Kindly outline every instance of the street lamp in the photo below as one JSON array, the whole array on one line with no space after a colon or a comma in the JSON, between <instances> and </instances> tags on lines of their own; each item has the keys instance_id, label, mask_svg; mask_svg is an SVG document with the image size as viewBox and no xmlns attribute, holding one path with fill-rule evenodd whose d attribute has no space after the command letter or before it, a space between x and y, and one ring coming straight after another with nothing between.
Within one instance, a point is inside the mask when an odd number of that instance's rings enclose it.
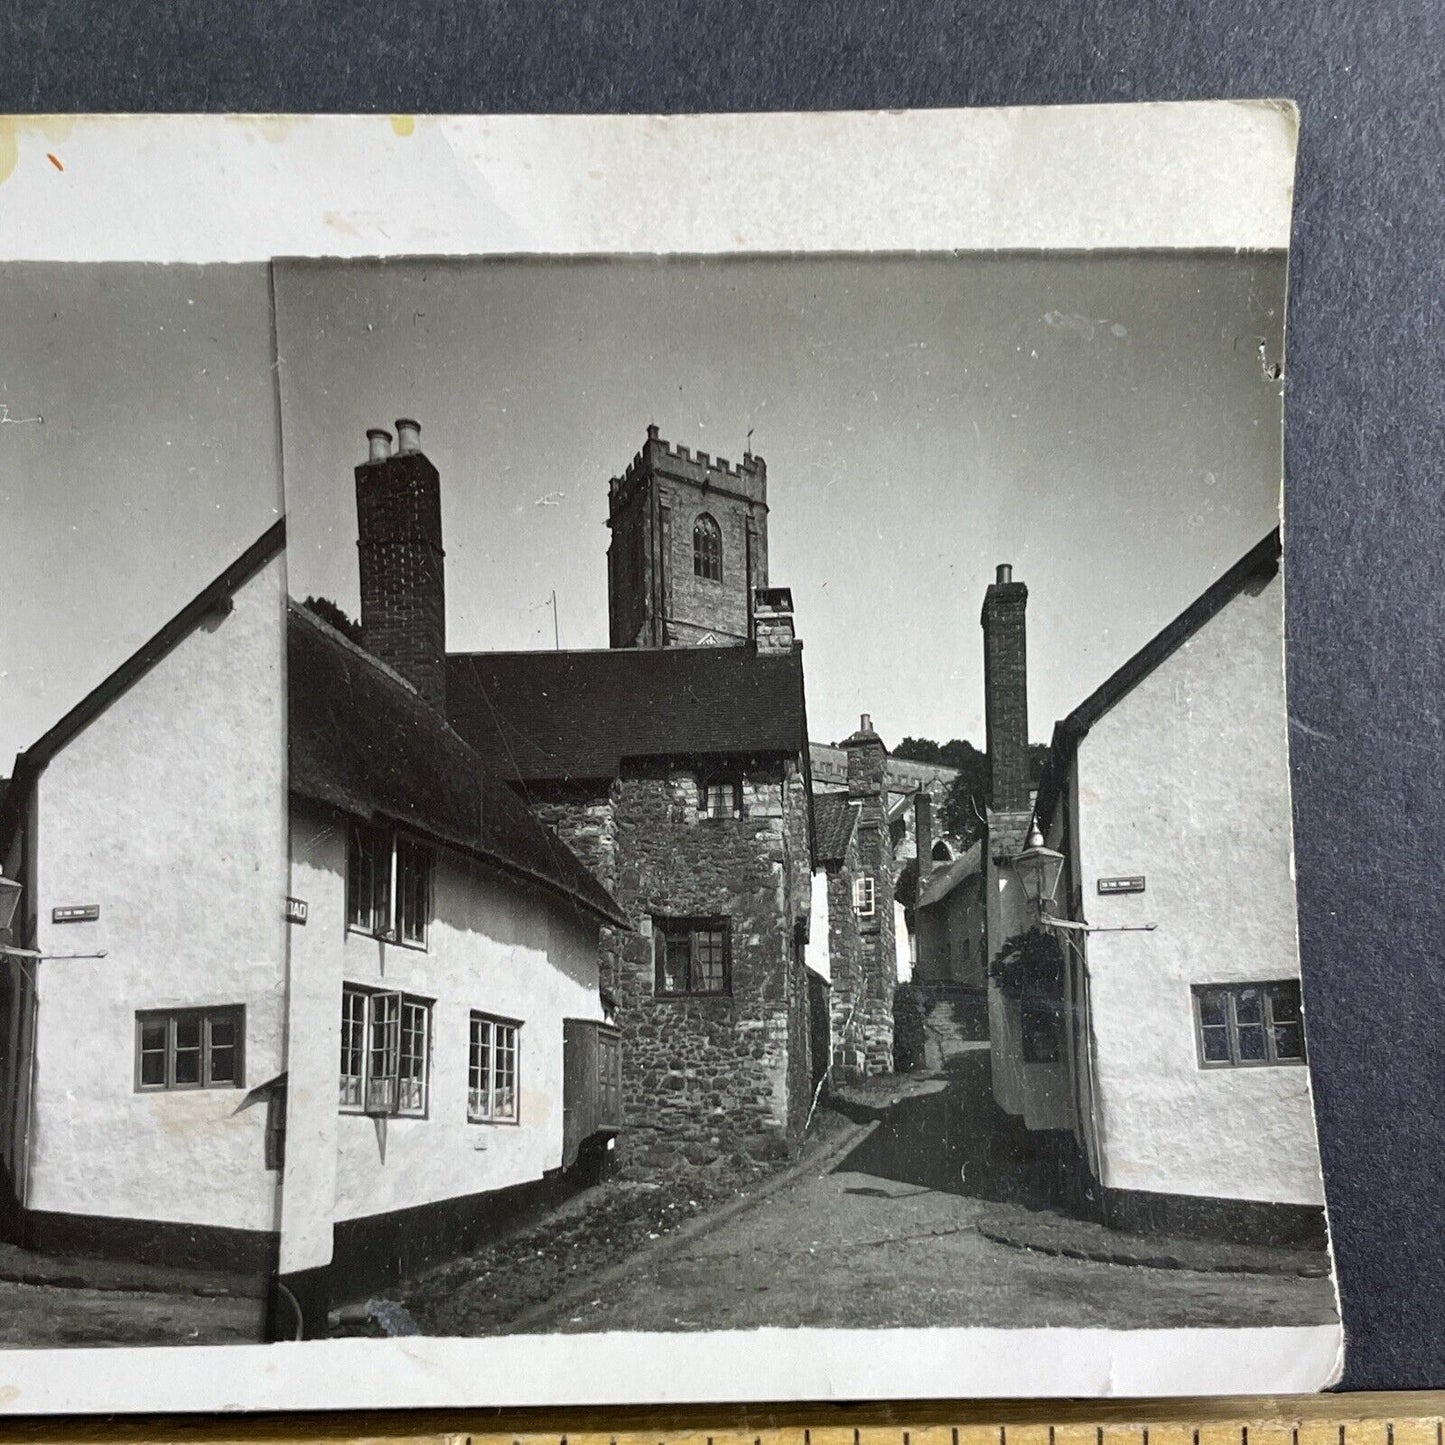
<instances>
[{"instance_id":1,"label":"street lamp","mask_svg":"<svg viewBox=\"0 0 1445 1445\"><path fill-rule=\"evenodd\" d=\"M1025 850L1013 862L1028 900L1037 908L1041 920L1054 900L1064 861L1062 853L1046 847L1036 822L1031 825Z\"/></svg>"}]
</instances>

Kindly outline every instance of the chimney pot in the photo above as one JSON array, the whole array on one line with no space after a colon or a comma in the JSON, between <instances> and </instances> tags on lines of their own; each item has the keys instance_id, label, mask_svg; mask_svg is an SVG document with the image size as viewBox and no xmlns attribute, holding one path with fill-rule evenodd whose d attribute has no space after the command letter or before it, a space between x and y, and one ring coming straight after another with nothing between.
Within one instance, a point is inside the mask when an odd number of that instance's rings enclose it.
<instances>
[{"instance_id":1,"label":"chimney pot","mask_svg":"<svg viewBox=\"0 0 1445 1445\"><path fill-rule=\"evenodd\" d=\"M647 436L650 441L656 441L659 437L659 428L657 424L650 423L647 428Z\"/></svg>"},{"instance_id":2,"label":"chimney pot","mask_svg":"<svg viewBox=\"0 0 1445 1445\"><path fill-rule=\"evenodd\" d=\"M860 723L860 731L867 732L872 732L871 716L866 713L862 713Z\"/></svg>"},{"instance_id":3,"label":"chimney pot","mask_svg":"<svg viewBox=\"0 0 1445 1445\"><path fill-rule=\"evenodd\" d=\"M398 441L397 448L398 454L409 454L421 452L419 422L408 418L403 418L395 421Z\"/></svg>"},{"instance_id":4,"label":"chimney pot","mask_svg":"<svg viewBox=\"0 0 1445 1445\"><path fill-rule=\"evenodd\" d=\"M1011 564L998 564L996 572L996 583L999 585L1006 585L1010 583L1012 579L1012 569Z\"/></svg>"},{"instance_id":5,"label":"chimney pot","mask_svg":"<svg viewBox=\"0 0 1445 1445\"><path fill-rule=\"evenodd\" d=\"M391 448L392 436L391 432L383 428L373 428L368 430L366 434L368 441L368 462L373 463L388 459L391 454Z\"/></svg>"}]
</instances>

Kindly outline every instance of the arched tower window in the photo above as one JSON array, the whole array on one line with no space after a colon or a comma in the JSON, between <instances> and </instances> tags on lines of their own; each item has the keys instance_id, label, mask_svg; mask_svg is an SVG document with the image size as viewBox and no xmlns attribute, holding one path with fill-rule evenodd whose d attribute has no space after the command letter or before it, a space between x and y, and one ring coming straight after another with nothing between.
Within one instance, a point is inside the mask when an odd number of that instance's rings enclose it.
<instances>
[{"instance_id":1,"label":"arched tower window","mask_svg":"<svg viewBox=\"0 0 1445 1445\"><path fill-rule=\"evenodd\" d=\"M696 576L718 582L722 581L721 537L719 525L711 515L704 513L699 516L695 524L693 535L694 557L694 571Z\"/></svg>"}]
</instances>

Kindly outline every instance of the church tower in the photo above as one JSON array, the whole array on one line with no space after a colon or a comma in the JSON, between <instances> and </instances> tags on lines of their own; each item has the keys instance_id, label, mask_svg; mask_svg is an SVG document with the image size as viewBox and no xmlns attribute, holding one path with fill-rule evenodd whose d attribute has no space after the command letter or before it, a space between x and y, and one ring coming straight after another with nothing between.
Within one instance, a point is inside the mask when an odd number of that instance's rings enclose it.
<instances>
[{"instance_id":1,"label":"church tower","mask_svg":"<svg viewBox=\"0 0 1445 1445\"><path fill-rule=\"evenodd\" d=\"M763 459L746 452L740 465L666 442L650 424L646 442L624 474L609 483L609 641L612 648L635 647L741 645L758 640L754 601L757 591L768 588L766 469Z\"/></svg>"}]
</instances>

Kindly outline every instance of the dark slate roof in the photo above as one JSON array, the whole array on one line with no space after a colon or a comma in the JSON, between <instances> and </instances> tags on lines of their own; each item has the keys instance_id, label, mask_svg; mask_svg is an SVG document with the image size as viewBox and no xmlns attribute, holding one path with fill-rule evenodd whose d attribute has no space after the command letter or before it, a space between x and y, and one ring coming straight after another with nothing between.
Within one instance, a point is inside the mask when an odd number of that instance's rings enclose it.
<instances>
[{"instance_id":1,"label":"dark slate roof","mask_svg":"<svg viewBox=\"0 0 1445 1445\"><path fill-rule=\"evenodd\" d=\"M6 853L37 778L60 750L147 673L212 612L284 549L286 540L285 519L281 517L222 572L36 742L17 757L14 771L0 806L0 858Z\"/></svg>"},{"instance_id":2,"label":"dark slate roof","mask_svg":"<svg viewBox=\"0 0 1445 1445\"><path fill-rule=\"evenodd\" d=\"M1040 819L1048 820L1057 801L1061 784L1078 746L1093 725L1203 627L1212 618L1247 587L1265 585L1279 570L1282 547L1281 531L1276 527L1108 678L1070 714L1055 725L1049 760L1040 785L1035 812Z\"/></svg>"},{"instance_id":3,"label":"dark slate roof","mask_svg":"<svg viewBox=\"0 0 1445 1445\"><path fill-rule=\"evenodd\" d=\"M529 782L616 778L625 759L718 755L807 754L801 650L762 654L747 646L456 654L447 659L447 705L450 722L502 777Z\"/></svg>"},{"instance_id":4,"label":"dark slate roof","mask_svg":"<svg viewBox=\"0 0 1445 1445\"><path fill-rule=\"evenodd\" d=\"M619 906L562 842L541 824L510 788L489 775L483 759L398 675L293 601L288 612L289 785L292 793L364 818L380 817L400 823L568 898L604 920L629 926Z\"/></svg>"},{"instance_id":5,"label":"dark slate roof","mask_svg":"<svg viewBox=\"0 0 1445 1445\"><path fill-rule=\"evenodd\" d=\"M846 793L821 793L813 795L813 810L816 858L819 863L837 863L842 861L854 832L859 811Z\"/></svg>"},{"instance_id":6,"label":"dark slate roof","mask_svg":"<svg viewBox=\"0 0 1445 1445\"><path fill-rule=\"evenodd\" d=\"M978 874L982 864L982 846L980 842L976 842L955 861L943 868L935 869L928 877L919 893L917 907L924 908L934 906L950 896L954 890L969 878Z\"/></svg>"}]
</instances>

